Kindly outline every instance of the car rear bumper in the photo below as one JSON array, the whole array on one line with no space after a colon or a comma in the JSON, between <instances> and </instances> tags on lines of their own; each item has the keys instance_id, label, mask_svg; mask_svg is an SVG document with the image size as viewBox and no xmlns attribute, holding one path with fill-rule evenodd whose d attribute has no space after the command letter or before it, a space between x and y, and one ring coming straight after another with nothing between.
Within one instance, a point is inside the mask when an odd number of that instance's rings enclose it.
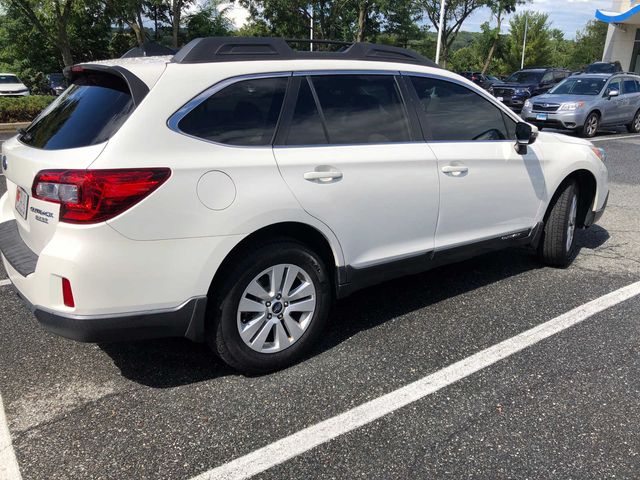
<instances>
[{"instance_id":1,"label":"car rear bumper","mask_svg":"<svg viewBox=\"0 0 640 480\"><path fill-rule=\"evenodd\" d=\"M156 338L175 337L184 337L197 342L204 341L204 326L207 298L203 296L193 298L176 308L171 309L113 315L76 315L63 313L32 305L19 291L18 294L33 313L43 328L53 333L76 341L102 343Z\"/></svg>"}]
</instances>

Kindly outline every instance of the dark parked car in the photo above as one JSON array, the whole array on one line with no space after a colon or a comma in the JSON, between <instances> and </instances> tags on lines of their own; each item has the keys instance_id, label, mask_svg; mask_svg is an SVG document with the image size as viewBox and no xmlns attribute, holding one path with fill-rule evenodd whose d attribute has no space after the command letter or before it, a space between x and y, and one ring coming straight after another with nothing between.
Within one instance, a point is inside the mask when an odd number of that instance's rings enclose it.
<instances>
[{"instance_id":1,"label":"dark parked car","mask_svg":"<svg viewBox=\"0 0 640 480\"><path fill-rule=\"evenodd\" d=\"M623 71L620 61L613 61L611 62L595 62L586 67L584 73L592 74L595 73L609 73L611 74L621 72Z\"/></svg>"},{"instance_id":2,"label":"dark parked car","mask_svg":"<svg viewBox=\"0 0 640 480\"><path fill-rule=\"evenodd\" d=\"M503 84L498 84L488 89L497 99L517 112L521 111L525 101L530 97L543 94L570 75L569 70L557 68L531 68L517 71L507 78Z\"/></svg>"},{"instance_id":3,"label":"dark parked car","mask_svg":"<svg viewBox=\"0 0 640 480\"><path fill-rule=\"evenodd\" d=\"M67 87L67 83L65 78L62 73L51 73L46 75L48 84L49 86L51 95L59 96Z\"/></svg>"},{"instance_id":4,"label":"dark parked car","mask_svg":"<svg viewBox=\"0 0 640 480\"><path fill-rule=\"evenodd\" d=\"M487 77L480 72L466 71L458 73L462 76L475 83L483 88L488 88Z\"/></svg>"}]
</instances>

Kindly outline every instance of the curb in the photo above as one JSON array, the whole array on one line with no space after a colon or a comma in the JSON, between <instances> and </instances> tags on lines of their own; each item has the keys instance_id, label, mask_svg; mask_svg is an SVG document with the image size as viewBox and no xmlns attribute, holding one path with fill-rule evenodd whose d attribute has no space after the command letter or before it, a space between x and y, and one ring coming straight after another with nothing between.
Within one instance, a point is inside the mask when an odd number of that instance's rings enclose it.
<instances>
[{"instance_id":1,"label":"curb","mask_svg":"<svg viewBox=\"0 0 640 480\"><path fill-rule=\"evenodd\" d=\"M25 128L30 125L31 122L19 122L15 123L0 123L0 132L16 132L20 128Z\"/></svg>"}]
</instances>

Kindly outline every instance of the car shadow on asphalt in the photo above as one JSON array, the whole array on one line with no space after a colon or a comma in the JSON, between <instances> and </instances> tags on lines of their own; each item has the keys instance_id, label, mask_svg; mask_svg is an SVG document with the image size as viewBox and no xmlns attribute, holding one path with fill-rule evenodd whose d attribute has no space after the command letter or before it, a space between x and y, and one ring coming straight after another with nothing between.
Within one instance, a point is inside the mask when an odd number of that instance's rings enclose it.
<instances>
[{"instance_id":1,"label":"car shadow on asphalt","mask_svg":"<svg viewBox=\"0 0 640 480\"><path fill-rule=\"evenodd\" d=\"M436 268L421 274L408 276L359 291L349 297L338 302L334 308L328 330L322 341L309 353L308 358L328 351L359 332L369 330L394 318L408 313L532 270L544 268L530 251L519 249L509 249L490 253L462 262ZM214 355L204 344L196 344L184 339L163 339L133 342L101 344L100 348L109 355L124 377L134 382L154 388L171 388L238 374ZM579 249L595 249L608 240L610 234L600 226L595 225L589 229L579 231L576 240Z\"/></svg>"}]
</instances>

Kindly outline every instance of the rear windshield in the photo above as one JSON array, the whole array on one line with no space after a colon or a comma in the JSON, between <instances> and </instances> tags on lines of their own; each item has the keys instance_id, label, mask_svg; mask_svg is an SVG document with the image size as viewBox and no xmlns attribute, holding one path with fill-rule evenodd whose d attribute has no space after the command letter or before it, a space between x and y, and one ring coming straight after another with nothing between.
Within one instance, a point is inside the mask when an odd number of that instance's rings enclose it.
<instances>
[{"instance_id":1,"label":"rear windshield","mask_svg":"<svg viewBox=\"0 0 640 480\"><path fill-rule=\"evenodd\" d=\"M87 73L75 80L69 89L42 112L20 138L23 143L40 149L53 150L75 148L93 145L107 141L125 121L135 107L128 87L125 81L113 75L102 73Z\"/></svg>"},{"instance_id":2,"label":"rear windshield","mask_svg":"<svg viewBox=\"0 0 640 480\"><path fill-rule=\"evenodd\" d=\"M0 75L0 84L10 84L21 83L19 79L14 75Z\"/></svg>"}]
</instances>

